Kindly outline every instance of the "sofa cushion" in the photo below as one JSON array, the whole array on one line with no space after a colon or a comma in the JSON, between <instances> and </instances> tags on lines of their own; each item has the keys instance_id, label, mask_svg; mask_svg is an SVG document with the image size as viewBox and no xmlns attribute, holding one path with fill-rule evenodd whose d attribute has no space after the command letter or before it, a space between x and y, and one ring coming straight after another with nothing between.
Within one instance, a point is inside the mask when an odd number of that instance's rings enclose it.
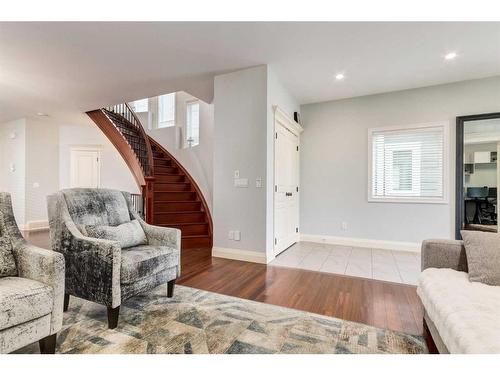
<instances>
[{"instance_id":1,"label":"sofa cushion","mask_svg":"<svg viewBox=\"0 0 500 375\"><path fill-rule=\"evenodd\" d=\"M467 273L445 268L428 268L421 273L417 289L418 294L429 317L436 327L443 342L451 353L500 353L500 287L487 285L482 283L470 282Z\"/></svg>"},{"instance_id":2,"label":"sofa cushion","mask_svg":"<svg viewBox=\"0 0 500 375\"><path fill-rule=\"evenodd\" d=\"M17 270L13 250L12 244L10 240L4 232L4 224L3 215L0 211L0 277L15 276L17 275Z\"/></svg>"},{"instance_id":3,"label":"sofa cushion","mask_svg":"<svg viewBox=\"0 0 500 375\"><path fill-rule=\"evenodd\" d=\"M481 282L490 285L500 286L500 236L496 233L489 233L477 231L461 231L467 258L469 278L470 281Z\"/></svg>"},{"instance_id":4,"label":"sofa cushion","mask_svg":"<svg viewBox=\"0 0 500 375\"><path fill-rule=\"evenodd\" d=\"M17 277L5 277L0 279L0 330L15 326L22 323L38 318L51 313L53 302L53 288L40 282L29 279Z\"/></svg>"},{"instance_id":5,"label":"sofa cushion","mask_svg":"<svg viewBox=\"0 0 500 375\"><path fill-rule=\"evenodd\" d=\"M72 219L76 225L103 225L116 226L130 221L130 215L127 202L122 192L117 190L103 189L77 188L63 190L62 192L66 201L69 213Z\"/></svg>"},{"instance_id":6,"label":"sofa cushion","mask_svg":"<svg viewBox=\"0 0 500 375\"><path fill-rule=\"evenodd\" d=\"M165 246L157 246L143 245L122 250L121 265L121 283L124 284L132 283L165 269L178 266L179 262L179 251L173 248Z\"/></svg>"},{"instance_id":7,"label":"sofa cushion","mask_svg":"<svg viewBox=\"0 0 500 375\"><path fill-rule=\"evenodd\" d=\"M133 221L116 226L85 226L85 234L90 237L115 241L119 242L120 246L124 248L132 247L146 244L147 242L146 236L142 227L138 220L131 220Z\"/></svg>"}]
</instances>

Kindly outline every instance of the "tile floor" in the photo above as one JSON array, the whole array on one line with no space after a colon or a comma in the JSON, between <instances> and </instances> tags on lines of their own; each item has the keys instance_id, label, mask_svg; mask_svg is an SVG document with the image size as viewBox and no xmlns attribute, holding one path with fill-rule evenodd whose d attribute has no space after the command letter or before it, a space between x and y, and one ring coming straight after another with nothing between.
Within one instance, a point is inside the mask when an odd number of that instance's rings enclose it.
<instances>
[{"instance_id":1,"label":"tile floor","mask_svg":"<svg viewBox=\"0 0 500 375\"><path fill-rule=\"evenodd\" d=\"M420 253L363 248L305 242L299 242L280 254L268 265L306 269L316 271L360 277L416 285L420 270Z\"/></svg>"}]
</instances>

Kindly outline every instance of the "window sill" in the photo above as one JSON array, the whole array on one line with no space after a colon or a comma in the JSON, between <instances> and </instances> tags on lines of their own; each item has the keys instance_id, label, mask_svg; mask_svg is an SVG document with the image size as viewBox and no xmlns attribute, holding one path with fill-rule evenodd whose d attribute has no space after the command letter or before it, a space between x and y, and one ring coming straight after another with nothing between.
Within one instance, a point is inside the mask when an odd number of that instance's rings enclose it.
<instances>
[{"instance_id":1,"label":"window sill","mask_svg":"<svg viewBox=\"0 0 500 375\"><path fill-rule=\"evenodd\" d=\"M388 197L380 198L368 197L368 203L391 203L414 204L438 204L445 205L449 204L448 199L438 198L434 199L430 198L423 198L419 199L404 197L406 198L402 198Z\"/></svg>"}]
</instances>

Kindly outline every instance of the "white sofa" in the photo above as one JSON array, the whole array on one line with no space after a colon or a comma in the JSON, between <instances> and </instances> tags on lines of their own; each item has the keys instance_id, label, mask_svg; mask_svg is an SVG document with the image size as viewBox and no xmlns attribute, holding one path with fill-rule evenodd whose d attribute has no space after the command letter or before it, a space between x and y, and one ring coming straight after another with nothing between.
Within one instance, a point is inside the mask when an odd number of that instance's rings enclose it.
<instances>
[{"instance_id":1,"label":"white sofa","mask_svg":"<svg viewBox=\"0 0 500 375\"><path fill-rule=\"evenodd\" d=\"M425 309L424 322L440 353L475 353L479 354L494 353L500 353L500 287L488 285L476 282L470 282L468 278L465 251L462 241L446 240L426 240L422 245L422 271L418 284L417 292Z\"/></svg>"}]
</instances>

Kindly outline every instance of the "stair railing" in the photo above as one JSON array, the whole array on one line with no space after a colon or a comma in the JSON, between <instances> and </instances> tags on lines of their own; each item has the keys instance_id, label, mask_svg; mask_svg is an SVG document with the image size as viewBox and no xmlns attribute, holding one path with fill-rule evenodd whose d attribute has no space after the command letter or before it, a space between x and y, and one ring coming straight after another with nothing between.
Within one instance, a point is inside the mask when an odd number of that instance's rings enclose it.
<instances>
[{"instance_id":1,"label":"stair railing","mask_svg":"<svg viewBox=\"0 0 500 375\"><path fill-rule=\"evenodd\" d=\"M135 142L129 138L124 133L124 136L127 140L137 156L141 164L145 177L149 177L153 176L153 155L149 139L141 123L133 109L127 103L124 103L104 108L102 110L121 116L132 126L139 132L141 136L139 142ZM120 128L111 117L112 122L123 135L124 129Z\"/></svg>"},{"instance_id":2,"label":"stair railing","mask_svg":"<svg viewBox=\"0 0 500 375\"><path fill-rule=\"evenodd\" d=\"M140 165L143 175L141 179L138 179L141 190L143 201L143 207L146 221L149 223L154 223L154 162L152 149L149 138L146 133L139 119L133 109L127 103L123 103L100 109L101 111L126 141L132 150ZM129 134L130 127L139 134L139 139ZM125 157L124 153L121 154Z\"/></svg>"}]
</instances>

